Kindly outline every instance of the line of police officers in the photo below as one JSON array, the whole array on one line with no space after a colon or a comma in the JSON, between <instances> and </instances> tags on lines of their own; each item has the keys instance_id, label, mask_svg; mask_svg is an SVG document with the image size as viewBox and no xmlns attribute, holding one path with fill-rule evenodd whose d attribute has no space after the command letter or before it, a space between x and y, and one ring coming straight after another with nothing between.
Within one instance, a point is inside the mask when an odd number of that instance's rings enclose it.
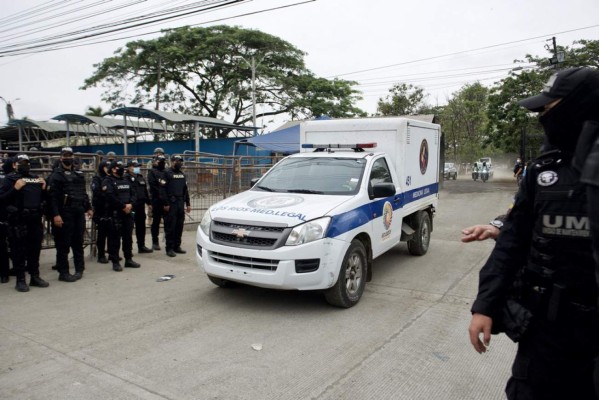
<instances>
[{"instance_id":1,"label":"line of police officers","mask_svg":"<svg viewBox=\"0 0 599 400\"><path fill-rule=\"evenodd\" d=\"M48 287L49 283L40 277L39 264L43 234L42 216L44 212L51 222L56 248L56 267L60 281L73 282L82 278L85 267L83 248L83 238L85 230L85 216L92 218L97 227L98 263L112 262L113 271L122 271L119 254L121 243L126 267L138 269L141 265L133 260L132 247L134 225L139 253L150 253L154 250L145 247L145 235L146 205L153 216L152 232L153 248L159 250L158 239L160 219L165 219L166 254L171 257L187 252L181 248L181 238L185 214L191 210L188 190L185 176L181 170L183 159L179 156L172 156L170 169L165 168L166 159L161 148L156 149L153 167L148 176L150 192L136 160L128 161L126 174L123 162L114 159L115 155L108 154L107 159L99 164L98 173L91 181L92 201L87 197L85 176L74 163L72 147L65 147L47 180L30 172L31 166L29 158L26 154L20 154L4 163L0 177L0 282L8 283L10 273L16 277L16 290L22 292L30 291L28 286ZM72 249L75 274L69 273L68 254ZM9 271L7 242L14 269ZM26 280L26 271L30 274L29 286ZM106 242L108 246L108 260L106 256Z\"/></svg>"}]
</instances>

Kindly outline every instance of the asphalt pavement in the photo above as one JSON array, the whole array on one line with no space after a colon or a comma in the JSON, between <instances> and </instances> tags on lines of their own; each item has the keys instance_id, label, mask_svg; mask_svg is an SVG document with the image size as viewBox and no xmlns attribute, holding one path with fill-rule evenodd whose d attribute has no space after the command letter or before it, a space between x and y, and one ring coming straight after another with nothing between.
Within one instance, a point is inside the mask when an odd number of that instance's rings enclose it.
<instances>
[{"instance_id":1,"label":"asphalt pavement","mask_svg":"<svg viewBox=\"0 0 599 400\"><path fill-rule=\"evenodd\" d=\"M460 229L468 225L485 222L506 211L516 186L511 180L481 183L461 178L443 184L429 252L421 257L410 256L404 243L374 261L374 275L358 305L348 310L329 307L320 293L277 291L244 286L226 290L212 285L195 262L195 231L184 231L183 246L188 252L169 259L164 251L134 256L143 267L117 272L87 256L84 279L73 283L59 282L53 266L54 250L43 250L41 262L42 277L50 282L50 288L32 288L27 294L14 291L14 278L0 288L0 399L412 399L501 399L516 347L504 336L493 336L489 352L480 356L471 347L467 333L470 305L476 293L478 271L493 248L493 242L460 243Z\"/></svg>"}]
</instances>

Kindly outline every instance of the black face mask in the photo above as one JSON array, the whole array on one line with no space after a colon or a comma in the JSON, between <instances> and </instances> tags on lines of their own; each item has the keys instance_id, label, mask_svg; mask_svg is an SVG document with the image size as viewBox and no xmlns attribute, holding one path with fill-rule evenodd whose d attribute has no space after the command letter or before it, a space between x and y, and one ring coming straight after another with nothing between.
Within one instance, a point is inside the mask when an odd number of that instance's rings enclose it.
<instances>
[{"instance_id":1,"label":"black face mask","mask_svg":"<svg viewBox=\"0 0 599 400\"><path fill-rule=\"evenodd\" d=\"M157 164L158 169L164 169L165 167L165 162L163 161L159 161Z\"/></svg>"},{"instance_id":2,"label":"black face mask","mask_svg":"<svg viewBox=\"0 0 599 400\"><path fill-rule=\"evenodd\" d=\"M118 177L122 177L124 174L124 168L120 167L116 169L116 174Z\"/></svg>"},{"instance_id":3,"label":"black face mask","mask_svg":"<svg viewBox=\"0 0 599 400\"><path fill-rule=\"evenodd\" d=\"M181 163L179 162L175 162L173 165L173 169L179 171L181 168Z\"/></svg>"},{"instance_id":4,"label":"black face mask","mask_svg":"<svg viewBox=\"0 0 599 400\"><path fill-rule=\"evenodd\" d=\"M18 165L17 168L17 172L22 175L26 175L29 174L30 170L30 166L28 165Z\"/></svg>"},{"instance_id":5,"label":"black face mask","mask_svg":"<svg viewBox=\"0 0 599 400\"><path fill-rule=\"evenodd\" d=\"M63 165L68 167L72 166L73 162L73 159L63 159L62 161Z\"/></svg>"}]
</instances>

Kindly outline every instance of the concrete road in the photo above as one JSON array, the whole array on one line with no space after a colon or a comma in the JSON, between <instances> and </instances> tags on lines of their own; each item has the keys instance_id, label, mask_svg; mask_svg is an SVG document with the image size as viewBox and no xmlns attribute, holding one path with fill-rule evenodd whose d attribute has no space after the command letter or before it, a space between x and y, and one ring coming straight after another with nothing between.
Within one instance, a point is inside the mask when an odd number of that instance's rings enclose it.
<instances>
[{"instance_id":1,"label":"concrete road","mask_svg":"<svg viewBox=\"0 0 599 400\"><path fill-rule=\"evenodd\" d=\"M485 223L506 210L515 189L513 181L481 183L462 179L446 182L440 196L430 250L424 257L410 256L404 243L375 261L373 281L368 284L360 304L348 310L329 307L319 293L275 291L249 287L222 289L211 284L194 262L194 232L184 232L186 255L169 258L162 252L134 257L143 265L139 270L129 269L119 273L88 258L84 279L74 283L59 282L51 268L54 250L42 252L42 276L51 282L49 288L32 288L28 294L14 291L14 281L0 285L0 399L414 399L501 399L516 346L504 336L493 336L490 351L483 355L475 353L468 341L469 308L476 291L479 269L491 251L494 242L460 243L460 228L477 223ZM176 275L171 281L156 282L164 274Z\"/></svg>"}]
</instances>

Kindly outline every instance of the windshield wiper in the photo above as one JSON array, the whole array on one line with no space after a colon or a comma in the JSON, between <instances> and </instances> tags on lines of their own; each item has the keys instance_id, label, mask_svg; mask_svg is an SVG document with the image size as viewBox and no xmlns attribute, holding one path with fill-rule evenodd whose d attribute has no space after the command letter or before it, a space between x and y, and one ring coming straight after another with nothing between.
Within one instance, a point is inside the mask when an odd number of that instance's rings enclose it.
<instances>
[{"instance_id":1,"label":"windshield wiper","mask_svg":"<svg viewBox=\"0 0 599 400\"><path fill-rule=\"evenodd\" d=\"M325 193L323 191L319 191L306 189L290 189L286 191L290 193L295 193L314 194L321 194Z\"/></svg>"},{"instance_id":2,"label":"windshield wiper","mask_svg":"<svg viewBox=\"0 0 599 400\"><path fill-rule=\"evenodd\" d=\"M275 190L271 188L264 186L255 186L258 188L262 190L271 192L275 192Z\"/></svg>"}]
</instances>

